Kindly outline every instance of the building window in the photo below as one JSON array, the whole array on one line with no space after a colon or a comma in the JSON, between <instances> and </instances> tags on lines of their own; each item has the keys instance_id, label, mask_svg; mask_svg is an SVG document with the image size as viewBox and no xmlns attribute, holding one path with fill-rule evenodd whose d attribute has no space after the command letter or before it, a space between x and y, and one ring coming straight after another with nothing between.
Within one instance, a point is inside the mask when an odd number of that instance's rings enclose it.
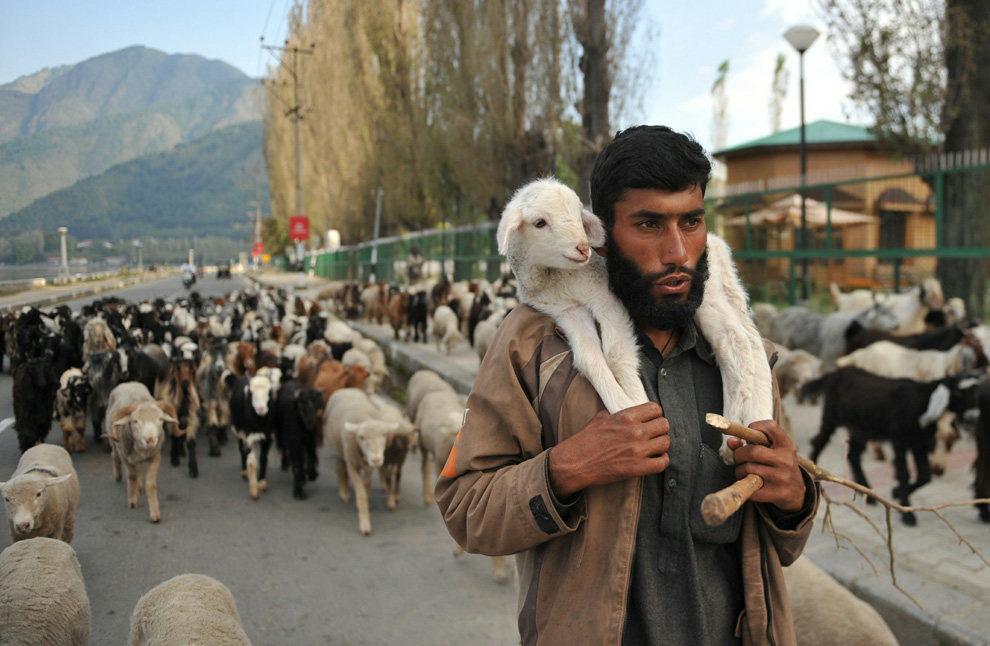
<instances>
[{"instance_id":1,"label":"building window","mask_svg":"<svg viewBox=\"0 0 990 646\"><path fill-rule=\"evenodd\" d=\"M899 211L880 210L879 214L880 220L879 249L894 249L901 250L906 247L906 214ZM894 259L887 258L883 258L878 261L883 264L891 264Z\"/></svg>"}]
</instances>

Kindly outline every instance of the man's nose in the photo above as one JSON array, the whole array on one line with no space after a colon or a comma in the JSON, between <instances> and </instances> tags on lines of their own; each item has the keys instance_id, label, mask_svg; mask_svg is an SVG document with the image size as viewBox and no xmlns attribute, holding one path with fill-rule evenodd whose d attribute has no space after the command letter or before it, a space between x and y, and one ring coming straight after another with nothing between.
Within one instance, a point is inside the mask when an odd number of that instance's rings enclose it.
<instances>
[{"instance_id":1,"label":"man's nose","mask_svg":"<svg viewBox=\"0 0 990 646\"><path fill-rule=\"evenodd\" d=\"M671 265L677 267L683 266L687 263L688 257L687 249L682 234L679 230L674 230L662 240L661 260L664 265Z\"/></svg>"}]
</instances>

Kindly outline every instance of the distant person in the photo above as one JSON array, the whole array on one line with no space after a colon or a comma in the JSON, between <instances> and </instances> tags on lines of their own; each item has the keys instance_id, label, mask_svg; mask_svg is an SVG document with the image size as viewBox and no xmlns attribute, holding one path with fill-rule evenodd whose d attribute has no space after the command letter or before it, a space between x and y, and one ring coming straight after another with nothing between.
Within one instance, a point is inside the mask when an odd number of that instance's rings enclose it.
<instances>
[{"instance_id":1,"label":"distant person","mask_svg":"<svg viewBox=\"0 0 990 646\"><path fill-rule=\"evenodd\" d=\"M425 260L420 254L418 247L414 245L411 249L406 261L407 280L410 286L417 284L422 277L422 267Z\"/></svg>"}]
</instances>

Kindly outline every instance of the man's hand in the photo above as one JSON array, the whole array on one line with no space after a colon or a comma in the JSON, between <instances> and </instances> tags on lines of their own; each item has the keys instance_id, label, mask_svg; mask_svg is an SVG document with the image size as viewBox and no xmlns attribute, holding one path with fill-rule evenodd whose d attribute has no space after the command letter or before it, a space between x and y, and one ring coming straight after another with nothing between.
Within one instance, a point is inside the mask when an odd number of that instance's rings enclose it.
<instances>
[{"instance_id":1,"label":"man's hand","mask_svg":"<svg viewBox=\"0 0 990 646\"><path fill-rule=\"evenodd\" d=\"M735 475L740 479L751 473L759 475L764 481L763 487L751 496L753 501L773 504L783 512L796 512L802 508L805 495L805 485L798 464L796 447L791 439L774 420L766 420L753 423L749 426L762 432L770 439L770 447L753 444L746 444L739 438L731 437L727 438L727 446L732 450L736 464Z\"/></svg>"},{"instance_id":2,"label":"man's hand","mask_svg":"<svg viewBox=\"0 0 990 646\"><path fill-rule=\"evenodd\" d=\"M554 495L563 500L589 486L610 483L665 470L670 462L666 453L670 446L669 424L660 405L651 401L611 414L602 410L580 431L558 444L550 451L548 468L550 483Z\"/></svg>"}]
</instances>

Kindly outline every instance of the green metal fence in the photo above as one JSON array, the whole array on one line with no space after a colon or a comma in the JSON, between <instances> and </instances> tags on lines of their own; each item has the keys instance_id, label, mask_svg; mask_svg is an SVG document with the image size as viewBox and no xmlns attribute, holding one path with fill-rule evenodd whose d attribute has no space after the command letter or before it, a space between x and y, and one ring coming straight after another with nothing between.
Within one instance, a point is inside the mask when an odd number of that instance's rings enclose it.
<instances>
[{"instance_id":1,"label":"green metal fence","mask_svg":"<svg viewBox=\"0 0 990 646\"><path fill-rule=\"evenodd\" d=\"M801 189L795 181L755 182L705 199L709 228L723 235L733 247L742 277L755 300L796 302L806 260L809 291L820 296L832 281L846 288L862 286L893 290L933 275L939 259L990 258L990 154L983 152L935 157L914 163L915 171L883 174L873 169L842 169L830 171L825 181L810 175L804 190L807 246L801 246L801 224L791 215L775 221L771 215L781 200L800 198ZM425 258L424 276L445 274L455 280L497 278L507 269L495 243L496 222L441 228L310 254L306 264L322 277L341 280L405 282L405 259L414 244ZM946 230L946 209L965 209L964 230Z\"/></svg>"}]
</instances>

